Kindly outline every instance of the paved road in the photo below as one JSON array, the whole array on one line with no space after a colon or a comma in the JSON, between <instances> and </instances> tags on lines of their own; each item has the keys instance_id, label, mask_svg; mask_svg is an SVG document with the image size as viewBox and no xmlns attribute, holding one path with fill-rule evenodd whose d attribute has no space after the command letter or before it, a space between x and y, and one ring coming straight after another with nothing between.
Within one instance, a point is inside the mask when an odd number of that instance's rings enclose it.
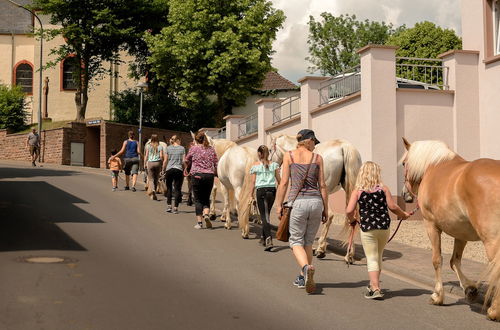
<instances>
[{"instance_id":1,"label":"paved road","mask_svg":"<svg viewBox=\"0 0 500 330\"><path fill-rule=\"evenodd\" d=\"M389 290L384 301L368 301L361 295L367 283L364 265L356 265L347 269L337 256L331 255L317 264L318 295L310 295L290 285L298 270L286 245L279 246L276 253L266 253L259 247L256 239L242 240L237 230L226 231L218 221L214 230L194 230L193 209L182 205L180 215L164 214L164 203L151 201L141 192L121 191L111 192L109 177L95 173L45 168L15 167L0 163L0 295L0 329L315 329L499 329L499 324L487 321L477 308L448 297L446 307L428 306L429 290L389 276L383 276L383 286ZM33 264L19 261L25 256L56 256L68 258L66 264Z\"/></svg>"}]
</instances>

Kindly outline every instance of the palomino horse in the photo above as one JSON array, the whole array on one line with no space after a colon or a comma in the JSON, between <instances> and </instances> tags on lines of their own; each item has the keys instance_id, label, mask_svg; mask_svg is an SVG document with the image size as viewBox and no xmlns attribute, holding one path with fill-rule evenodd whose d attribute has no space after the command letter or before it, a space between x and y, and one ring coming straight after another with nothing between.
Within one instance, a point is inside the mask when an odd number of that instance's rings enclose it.
<instances>
[{"instance_id":1,"label":"palomino horse","mask_svg":"<svg viewBox=\"0 0 500 330\"><path fill-rule=\"evenodd\" d=\"M225 229L231 229L231 213L237 213L238 217L239 227L242 231L242 238L249 238L249 227L250 205L252 198L250 169L253 164L258 159L256 150L251 148L235 145L226 150L218 162L218 175L225 200L229 203L226 213L226 218Z\"/></svg>"},{"instance_id":2,"label":"palomino horse","mask_svg":"<svg viewBox=\"0 0 500 330\"><path fill-rule=\"evenodd\" d=\"M485 304L491 301L491 305L487 312L489 319L500 321L500 203L500 161L489 159L481 159L469 162L452 151L441 141L417 141L411 144L407 140L403 139L407 151L402 158L405 174L405 184L410 192L417 196L427 232L432 245L432 260L435 271L435 288L430 300L432 304L443 305L444 293L441 276L442 259L441 252L441 233L445 232L454 238L454 248L450 265L457 275L467 298L472 301L478 294L478 284L468 279L461 271L461 260L463 251L468 241L482 240L489 260L488 277L489 288L486 295Z\"/></svg>"},{"instance_id":3,"label":"palomino horse","mask_svg":"<svg viewBox=\"0 0 500 330\"><path fill-rule=\"evenodd\" d=\"M361 156L355 147L347 141L341 139L337 139L318 144L314 151L323 157L324 162L325 182L327 186L328 195L338 190L342 187L346 193L346 197L350 195L355 186L358 172L361 165ZM297 140L295 136L283 135L276 137L272 137L271 158L281 164L284 153L297 148ZM333 217L333 212L330 212L328 219L323 228L318 243L316 254L319 259L325 256L327 244L326 239ZM353 262L354 250L349 250L345 256L345 260L348 264ZM351 230L347 221L345 221L345 230Z\"/></svg>"}]
</instances>

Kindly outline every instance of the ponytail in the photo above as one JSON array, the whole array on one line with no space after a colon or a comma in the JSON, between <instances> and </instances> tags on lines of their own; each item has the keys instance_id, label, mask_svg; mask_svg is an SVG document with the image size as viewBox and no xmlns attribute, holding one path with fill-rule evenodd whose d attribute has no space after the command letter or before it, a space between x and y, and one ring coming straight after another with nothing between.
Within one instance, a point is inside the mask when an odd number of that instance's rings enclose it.
<instances>
[{"instance_id":1,"label":"ponytail","mask_svg":"<svg viewBox=\"0 0 500 330\"><path fill-rule=\"evenodd\" d=\"M209 146L209 142L204 132L198 132L195 137L195 141L199 144L201 144L206 148L210 147Z\"/></svg>"},{"instance_id":2,"label":"ponytail","mask_svg":"<svg viewBox=\"0 0 500 330\"><path fill-rule=\"evenodd\" d=\"M267 146L263 145L261 145L260 147L259 145L258 151L257 149L259 159L264 165L266 169L269 169L269 163L270 165L269 156L269 150Z\"/></svg>"}]
</instances>

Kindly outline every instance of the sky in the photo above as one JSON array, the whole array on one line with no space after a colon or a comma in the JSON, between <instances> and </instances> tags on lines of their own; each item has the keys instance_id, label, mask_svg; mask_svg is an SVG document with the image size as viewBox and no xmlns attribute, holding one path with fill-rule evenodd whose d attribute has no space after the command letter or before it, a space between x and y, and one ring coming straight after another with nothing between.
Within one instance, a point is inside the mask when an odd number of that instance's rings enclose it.
<instances>
[{"instance_id":1,"label":"sky","mask_svg":"<svg viewBox=\"0 0 500 330\"><path fill-rule=\"evenodd\" d=\"M334 15L347 14L355 14L358 19L389 22L396 26L404 24L408 27L412 27L416 22L420 22L425 20L433 22L442 27L454 29L459 36L461 32L460 9L460 0L323 0L271 0L275 8L283 10L287 18L282 29L278 32L276 40L273 45L275 52L272 63L281 75L295 83L300 78L306 75L312 75L306 70L310 65L305 59L308 55L308 47L307 43L308 31L307 23L310 15L318 19L323 11L329 12Z\"/></svg>"}]
</instances>

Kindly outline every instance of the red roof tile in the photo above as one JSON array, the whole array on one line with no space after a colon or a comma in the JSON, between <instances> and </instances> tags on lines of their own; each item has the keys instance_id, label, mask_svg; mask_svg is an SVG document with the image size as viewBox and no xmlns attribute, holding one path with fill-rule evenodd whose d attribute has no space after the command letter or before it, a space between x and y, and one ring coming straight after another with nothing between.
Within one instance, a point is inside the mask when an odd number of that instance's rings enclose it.
<instances>
[{"instance_id":1,"label":"red roof tile","mask_svg":"<svg viewBox=\"0 0 500 330\"><path fill-rule=\"evenodd\" d=\"M272 90L290 90L297 89L298 87L290 81L282 76L278 73L273 71L271 71L267 73L265 78L262 84L262 87L256 89L261 91Z\"/></svg>"}]
</instances>

